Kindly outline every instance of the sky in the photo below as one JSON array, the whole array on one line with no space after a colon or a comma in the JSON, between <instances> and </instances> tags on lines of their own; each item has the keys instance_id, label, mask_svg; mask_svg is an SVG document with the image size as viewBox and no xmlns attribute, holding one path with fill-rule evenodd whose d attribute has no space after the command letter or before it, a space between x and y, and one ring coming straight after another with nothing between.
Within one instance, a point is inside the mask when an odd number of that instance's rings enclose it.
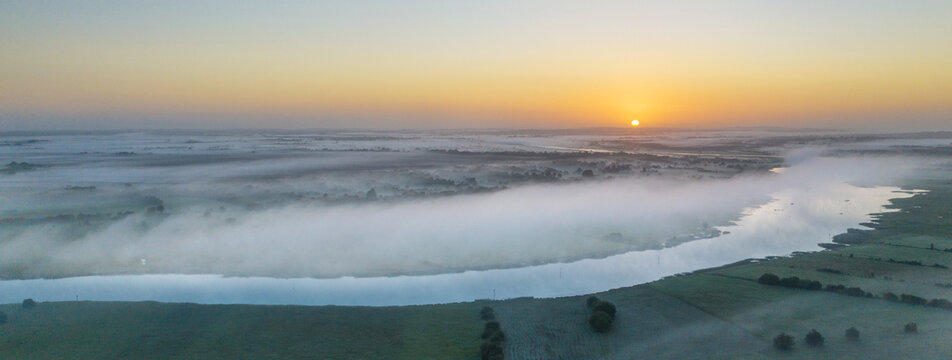
<instances>
[{"instance_id":1,"label":"sky","mask_svg":"<svg viewBox=\"0 0 952 360\"><path fill-rule=\"evenodd\" d=\"M0 0L0 130L171 128L567 128L627 126L635 118L645 127L686 128L761 126L840 128L863 130L952 130L952 1L522 1L502 0L468 1L14 1Z\"/></svg>"}]
</instances>

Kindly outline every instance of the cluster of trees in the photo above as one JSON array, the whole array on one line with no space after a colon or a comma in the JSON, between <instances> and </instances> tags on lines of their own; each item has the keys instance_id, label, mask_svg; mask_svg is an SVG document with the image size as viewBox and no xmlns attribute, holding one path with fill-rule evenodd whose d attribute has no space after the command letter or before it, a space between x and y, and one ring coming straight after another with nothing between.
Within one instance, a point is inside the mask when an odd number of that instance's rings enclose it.
<instances>
[{"instance_id":1,"label":"cluster of trees","mask_svg":"<svg viewBox=\"0 0 952 360\"><path fill-rule=\"evenodd\" d=\"M949 300L936 298L930 300L917 296L909 294L905 294L897 295L891 292L883 292L882 298L887 301L894 302L900 302L912 305L927 306L948 310L952 310L952 304Z\"/></svg>"},{"instance_id":2,"label":"cluster of trees","mask_svg":"<svg viewBox=\"0 0 952 360\"><path fill-rule=\"evenodd\" d=\"M793 336L785 333L781 333L774 338L773 345L776 349L787 351L792 349L795 343ZM817 347L822 346L826 339L815 329L811 329L811 331L806 334L804 338L805 343L810 346ZM846 337L852 341L859 340L859 333L857 329L850 327L852 328L846 330Z\"/></svg>"},{"instance_id":3,"label":"cluster of trees","mask_svg":"<svg viewBox=\"0 0 952 360\"><path fill-rule=\"evenodd\" d=\"M493 308L487 306L482 308L479 315L481 319L485 321L484 330L481 337L484 341L480 347L481 360L503 360L504 356L502 344L506 339L505 335L501 329L501 325L496 319Z\"/></svg>"},{"instance_id":4,"label":"cluster of trees","mask_svg":"<svg viewBox=\"0 0 952 360\"><path fill-rule=\"evenodd\" d=\"M36 306L36 302L32 299L27 299L23 300L21 305L23 309L32 309ZM8 320L8 319L7 315L2 311L0 311L0 325L6 324Z\"/></svg>"},{"instance_id":5,"label":"cluster of trees","mask_svg":"<svg viewBox=\"0 0 952 360\"><path fill-rule=\"evenodd\" d=\"M594 296L589 296L586 300L587 306L591 309L591 313L589 317L589 324L595 332L600 333L608 332L611 328L615 319L616 312L616 308L614 304L610 302L601 300Z\"/></svg>"},{"instance_id":6,"label":"cluster of trees","mask_svg":"<svg viewBox=\"0 0 952 360\"><path fill-rule=\"evenodd\" d=\"M782 333L773 338L773 346L779 350L791 350L795 343L794 339L790 334ZM805 335L804 341L807 345L817 347L823 345L825 338L815 329L813 329ZM860 331L854 327L851 327L845 330L845 338L851 342L858 342L860 339ZM918 333L918 326L914 321L904 325L904 333Z\"/></svg>"},{"instance_id":7,"label":"cluster of trees","mask_svg":"<svg viewBox=\"0 0 952 360\"><path fill-rule=\"evenodd\" d=\"M843 285L838 285L829 284L824 287L819 281L803 279L793 276L780 279L777 275L770 273L765 273L758 278L758 282L765 285L780 286L810 290L821 290L849 296L875 298L874 294L864 291L858 287L847 287Z\"/></svg>"},{"instance_id":8,"label":"cluster of trees","mask_svg":"<svg viewBox=\"0 0 952 360\"><path fill-rule=\"evenodd\" d=\"M858 287L847 287L843 285L838 285L829 284L824 288L819 281L800 279L794 276L783 278L771 273L765 273L758 278L758 282L765 285L780 286L812 290L821 290L849 296L873 298L878 297L869 292L864 291ZM928 306L952 311L952 301L936 298L930 300L917 296L909 294L904 294L898 295L887 291L882 294L881 299L892 302L900 302L912 305L924 306Z\"/></svg>"}]
</instances>

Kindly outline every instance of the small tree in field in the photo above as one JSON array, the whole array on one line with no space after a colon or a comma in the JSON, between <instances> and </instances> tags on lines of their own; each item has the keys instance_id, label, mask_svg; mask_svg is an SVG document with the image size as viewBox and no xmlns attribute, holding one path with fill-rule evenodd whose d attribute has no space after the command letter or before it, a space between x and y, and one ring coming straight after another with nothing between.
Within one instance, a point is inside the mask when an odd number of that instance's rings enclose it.
<instances>
[{"instance_id":1,"label":"small tree in field","mask_svg":"<svg viewBox=\"0 0 952 360\"><path fill-rule=\"evenodd\" d=\"M777 275L770 273L765 273L759 277L758 282L762 284L769 285L779 285L780 283L780 279Z\"/></svg>"},{"instance_id":2,"label":"small tree in field","mask_svg":"<svg viewBox=\"0 0 952 360\"><path fill-rule=\"evenodd\" d=\"M852 328L847 329L845 333L847 340L855 342L855 341L859 341L860 335L859 331L854 327L850 327Z\"/></svg>"},{"instance_id":3,"label":"small tree in field","mask_svg":"<svg viewBox=\"0 0 952 360\"><path fill-rule=\"evenodd\" d=\"M805 341L808 345L813 346L819 346L823 345L824 341L823 337L816 329L812 329L805 337Z\"/></svg>"},{"instance_id":4,"label":"small tree in field","mask_svg":"<svg viewBox=\"0 0 952 360\"><path fill-rule=\"evenodd\" d=\"M503 349L500 344L496 343L488 342L484 342L480 347L481 360L504 360Z\"/></svg>"},{"instance_id":5,"label":"small tree in field","mask_svg":"<svg viewBox=\"0 0 952 360\"><path fill-rule=\"evenodd\" d=\"M918 331L917 324L914 322L910 322L904 326L904 331L907 333L917 333Z\"/></svg>"},{"instance_id":6,"label":"small tree in field","mask_svg":"<svg viewBox=\"0 0 952 360\"><path fill-rule=\"evenodd\" d=\"M22 308L25 309L31 309L35 307L36 306L36 302L32 299L29 298L22 301Z\"/></svg>"},{"instance_id":7,"label":"small tree in field","mask_svg":"<svg viewBox=\"0 0 952 360\"><path fill-rule=\"evenodd\" d=\"M592 308L593 313L596 312L603 312L607 314L614 320L617 311L615 306L613 303L606 301L597 301Z\"/></svg>"},{"instance_id":8,"label":"small tree in field","mask_svg":"<svg viewBox=\"0 0 952 360\"><path fill-rule=\"evenodd\" d=\"M782 333L775 337L773 341L773 345L776 349L781 350L788 351L786 350L791 350L794 344L794 338L786 333Z\"/></svg>"},{"instance_id":9,"label":"small tree in field","mask_svg":"<svg viewBox=\"0 0 952 360\"><path fill-rule=\"evenodd\" d=\"M480 318L487 321L496 319L495 318L495 316L493 308L486 306L481 309L480 314Z\"/></svg>"},{"instance_id":10,"label":"small tree in field","mask_svg":"<svg viewBox=\"0 0 952 360\"><path fill-rule=\"evenodd\" d=\"M499 322L495 321L490 321L485 324L484 330L481 336L482 339L487 339L491 337L494 333L500 331L501 329Z\"/></svg>"},{"instance_id":11,"label":"small tree in field","mask_svg":"<svg viewBox=\"0 0 952 360\"><path fill-rule=\"evenodd\" d=\"M600 311L594 311L589 318L589 323L593 330L598 333L604 333L610 330L613 322L613 320L610 315L604 312Z\"/></svg>"}]
</instances>

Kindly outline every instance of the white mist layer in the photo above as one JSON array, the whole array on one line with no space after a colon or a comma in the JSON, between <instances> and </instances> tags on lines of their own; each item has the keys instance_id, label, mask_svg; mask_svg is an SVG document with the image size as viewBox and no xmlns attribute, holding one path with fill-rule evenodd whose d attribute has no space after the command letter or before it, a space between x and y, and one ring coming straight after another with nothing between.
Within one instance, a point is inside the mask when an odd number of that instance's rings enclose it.
<instances>
[{"instance_id":1,"label":"white mist layer","mask_svg":"<svg viewBox=\"0 0 952 360\"><path fill-rule=\"evenodd\" d=\"M370 305L375 306L444 303L495 297L500 299L524 296L551 297L585 294L652 281L669 275L726 264L749 258L788 254L795 251L820 250L816 243L830 240L831 236L870 219L870 213L885 212L888 199L914 196L893 187L859 187L841 183L828 183L822 186L798 186L775 192L769 204L748 210L736 224L721 229L731 233L715 238L699 240L660 250L638 251L602 258L519 268L419 276L319 279L308 278L280 279L259 277L239 278L214 275L144 275L94 276L45 280L0 280L0 303L18 302L24 298L33 298L39 301L89 300L106 301L137 301L148 300L168 302L324 305Z\"/></svg>"},{"instance_id":2,"label":"white mist layer","mask_svg":"<svg viewBox=\"0 0 952 360\"><path fill-rule=\"evenodd\" d=\"M704 223L723 224L747 208L788 191L800 191L809 196L811 189L834 189L846 182L890 183L913 167L908 160L892 158L815 158L798 162L780 174L760 174L719 180L675 181L668 179L634 178L555 185L528 186L494 193L391 203L370 203L335 206L293 206L238 213L218 213L205 217L203 208L190 208L172 215L153 226L142 226L150 217L142 214L127 217L102 230L77 237L54 226L37 226L0 245L0 270L16 269L19 273L61 276L97 274L216 274L279 277L314 277L369 276L434 273L514 267L596 257L665 246L672 236L689 234ZM817 226L805 221L795 225L812 228Z\"/></svg>"}]
</instances>

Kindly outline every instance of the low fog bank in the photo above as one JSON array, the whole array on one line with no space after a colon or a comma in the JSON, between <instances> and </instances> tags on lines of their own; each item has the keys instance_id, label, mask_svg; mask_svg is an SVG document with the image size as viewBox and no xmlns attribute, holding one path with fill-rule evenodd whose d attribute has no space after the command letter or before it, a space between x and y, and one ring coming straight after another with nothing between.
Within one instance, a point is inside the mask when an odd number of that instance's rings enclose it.
<instances>
[{"instance_id":1,"label":"low fog bank","mask_svg":"<svg viewBox=\"0 0 952 360\"><path fill-rule=\"evenodd\" d=\"M167 215L131 214L101 229L79 234L53 224L33 226L0 245L0 273L6 278L60 277L95 274L164 273L212 274L282 277L323 277L416 274L513 267L607 256L633 250L656 249L705 236L712 226L726 224L747 208L765 203L772 195L787 189L823 189L847 182L862 185L893 184L917 166L910 158L834 158L815 157L799 159L780 174L762 174L693 181L650 178L622 178L564 184L523 186L493 193L395 202L375 202L326 206L299 204L255 210L234 210L209 213L205 206L193 206Z\"/></svg>"},{"instance_id":2,"label":"low fog bank","mask_svg":"<svg viewBox=\"0 0 952 360\"><path fill-rule=\"evenodd\" d=\"M223 277L219 275L132 275L76 277L50 280L0 280L0 303L13 303L29 297L42 301L89 300L108 301L145 301L257 304L338 305L361 305L382 306L444 303L494 297L501 299L526 296L553 297L584 294L653 281L667 276L754 258L820 249L816 242L870 220L872 212L890 211L883 208L889 198L913 196L911 191L898 193L896 187L859 187L841 183L822 187L790 187L776 193L768 204L747 210L737 224L724 227L725 234L719 237L699 240L664 249L629 252L600 259L591 259L516 268L416 276L317 279L309 278Z\"/></svg>"}]
</instances>

